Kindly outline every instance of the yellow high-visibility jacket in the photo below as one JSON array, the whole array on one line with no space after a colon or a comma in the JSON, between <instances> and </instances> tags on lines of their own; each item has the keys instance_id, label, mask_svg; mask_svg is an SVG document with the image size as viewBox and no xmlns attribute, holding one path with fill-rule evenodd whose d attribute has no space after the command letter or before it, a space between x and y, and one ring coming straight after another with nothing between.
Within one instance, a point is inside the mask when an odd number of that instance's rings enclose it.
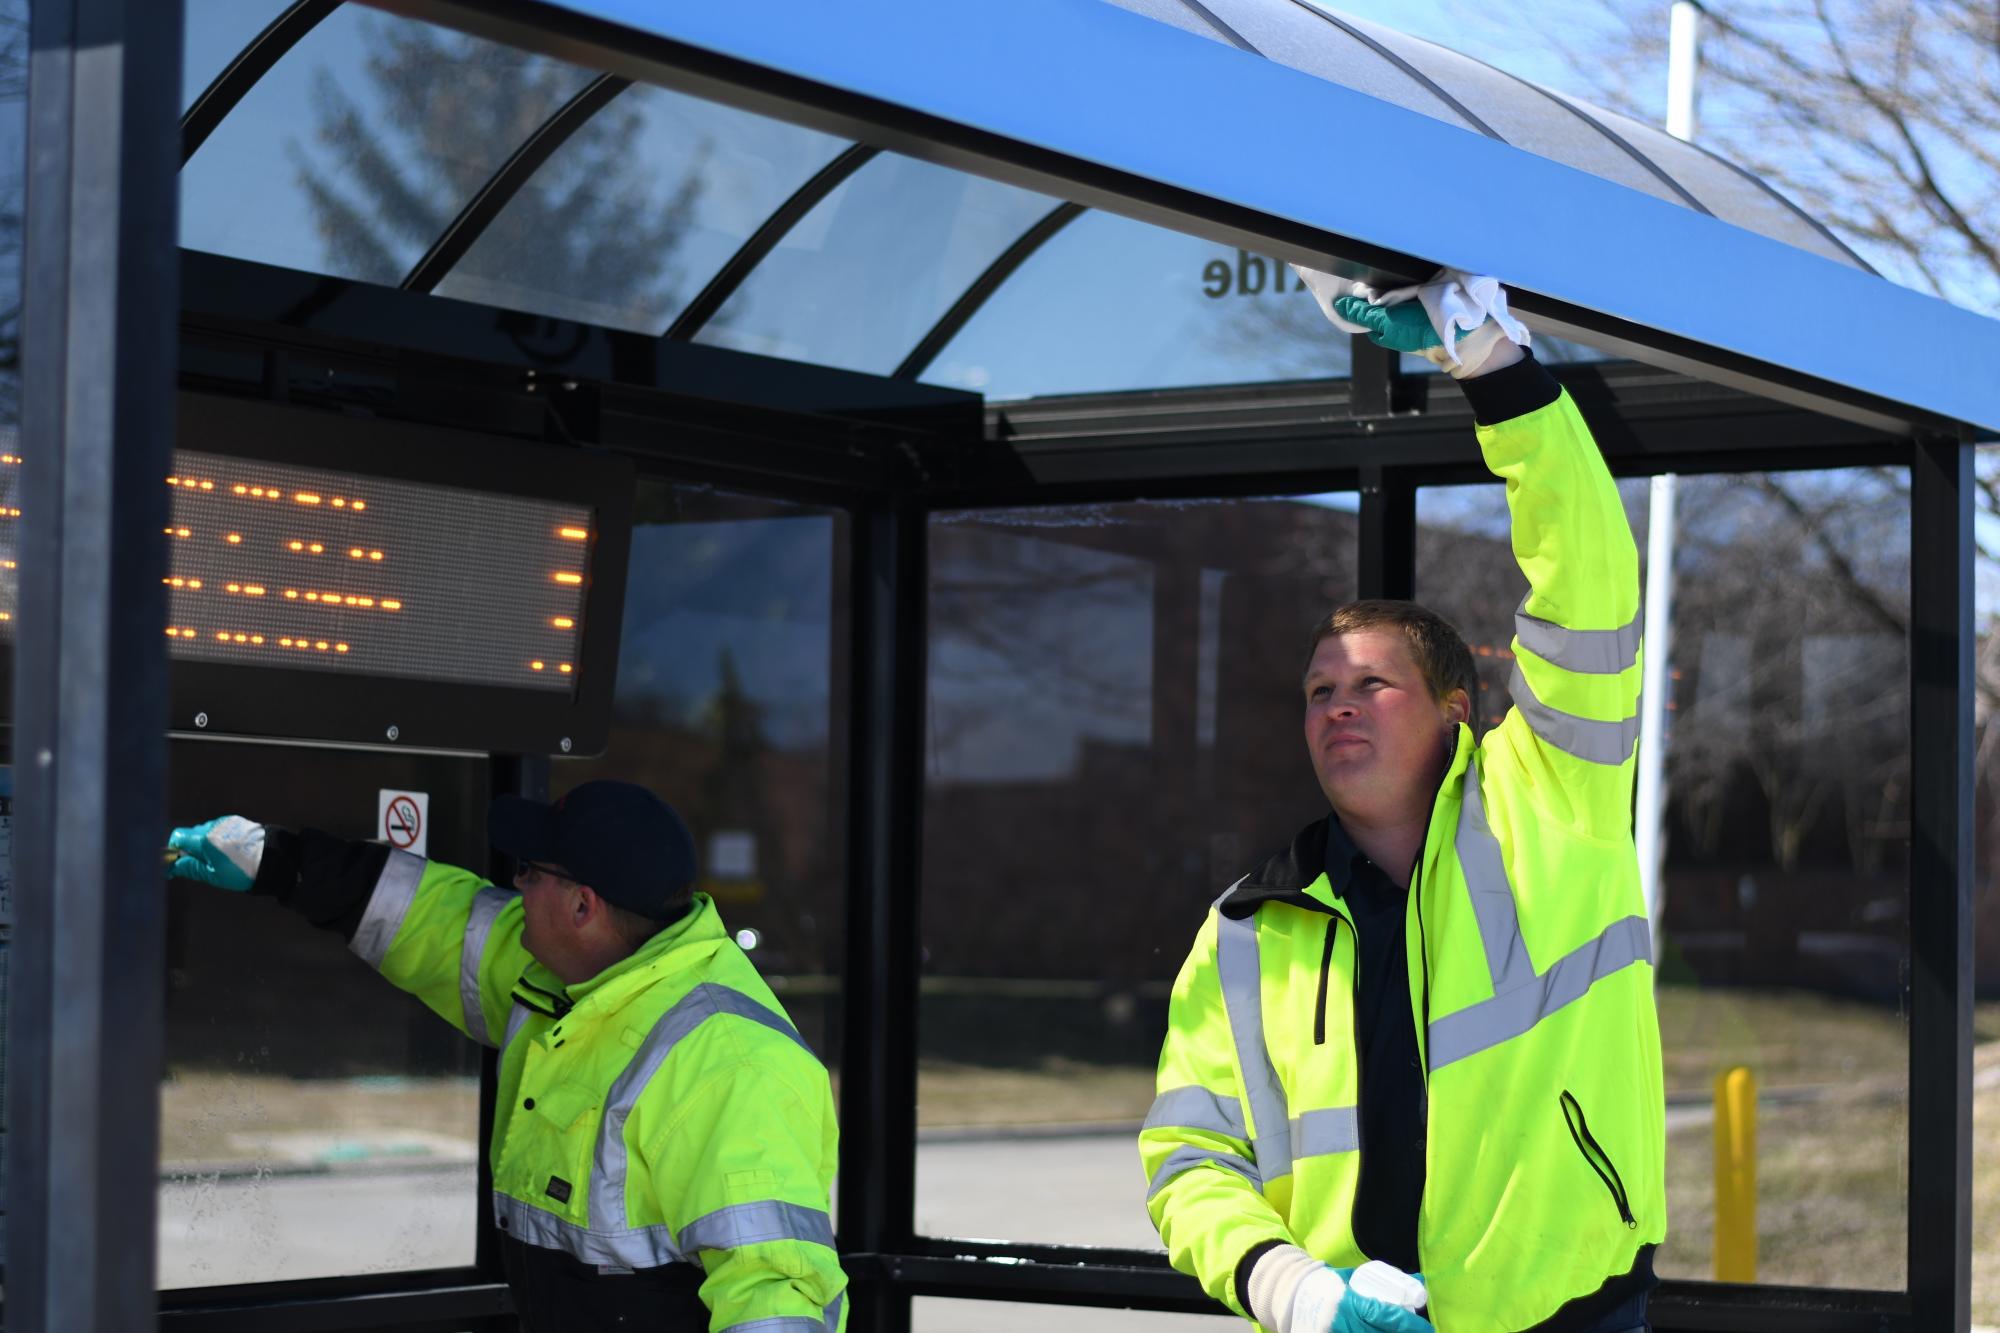
<instances>
[{"instance_id":1,"label":"yellow high-visibility jacket","mask_svg":"<svg viewBox=\"0 0 2000 1333\"><path fill-rule=\"evenodd\" d=\"M1648 924L1641 898L1630 818L1640 672L1637 553L1611 477L1566 393L1553 403L1477 430L1487 465L1505 480L1516 556L1531 586L1515 620L1513 708L1479 744L1462 724L1407 899L1407 968L1428 1099L1426 1179L1416 1238L1433 1320L1442 1333L1497 1333L1528 1328L1633 1267L1641 1249L1665 1237L1663 1086ZM1294 1243L1336 1267L1363 1262L1350 1222L1361 1159L1353 991L1357 968L1353 925L1316 864L1291 887L1240 881L1211 910L1174 985L1155 1104L1140 1137L1150 1213L1176 1265L1241 1314L1233 1277L1243 1255L1267 1239Z\"/></svg>"},{"instance_id":2,"label":"yellow high-visibility jacket","mask_svg":"<svg viewBox=\"0 0 2000 1333\"><path fill-rule=\"evenodd\" d=\"M491 1149L496 1224L516 1241L558 1252L605 1273L699 1263L711 1329L842 1329L846 1289L828 1213L838 1142L829 1079L706 897L626 960L587 981L566 987L522 948L522 900L468 871L395 851L384 865L350 944L355 952L458 1029L500 1052L497 1107Z\"/></svg>"}]
</instances>

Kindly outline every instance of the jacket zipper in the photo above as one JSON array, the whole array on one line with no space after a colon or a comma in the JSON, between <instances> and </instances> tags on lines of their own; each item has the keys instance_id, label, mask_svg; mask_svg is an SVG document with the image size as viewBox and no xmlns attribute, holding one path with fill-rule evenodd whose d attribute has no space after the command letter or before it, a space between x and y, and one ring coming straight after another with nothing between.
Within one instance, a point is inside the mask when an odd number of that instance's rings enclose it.
<instances>
[{"instance_id":1,"label":"jacket zipper","mask_svg":"<svg viewBox=\"0 0 2000 1333\"><path fill-rule=\"evenodd\" d=\"M1566 1123L1580 1152L1606 1185L1618 1209L1621 1219L1629 1229L1636 1229L1636 1222L1630 1210L1628 1196L1615 1167L1608 1155L1589 1132L1580 1103L1569 1091L1565 1090L1559 1095Z\"/></svg>"},{"instance_id":2,"label":"jacket zipper","mask_svg":"<svg viewBox=\"0 0 2000 1333\"><path fill-rule=\"evenodd\" d=\"M1331 958L1333 954L1339 919L1337 914L1329 914L1325 932L1322 958L1318 982L1314 1030L1314 1045L1325 1045L1325 1022Z\"/></svg>"},{"instance_id":3,"label":"jacket zipper","mask_svg":"<svg viewBox=\"0 0 2000 1333\"><path fill-rule=\"evenodd\" d=\"M1423 916L1421 892L1422 852L1413 871L1410 893L1415 904L1420 950L1421 984L1421 1026L1418 1033L1426 1091L1431 1070L1428 1037L1430 1005L1427 939Z\"/></svg>"}]
</instances>

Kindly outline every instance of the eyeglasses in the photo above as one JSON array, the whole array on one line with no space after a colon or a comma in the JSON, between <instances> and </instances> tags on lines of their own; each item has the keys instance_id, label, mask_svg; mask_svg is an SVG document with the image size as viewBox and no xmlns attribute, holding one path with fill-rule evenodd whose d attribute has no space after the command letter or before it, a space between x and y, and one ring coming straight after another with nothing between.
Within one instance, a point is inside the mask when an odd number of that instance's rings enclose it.
<instances>
[{"instance_id":1,"label":"eyeglasses","mask_svg":"<svg viewBox=\"0 0 2000 1333\"><path fill-rule=\"evenodd\" d=\"M541 877L571 883L579 882L568 872L560 868L546 865L526 859L517 860L516 879Z\"/></svg>"}]
</instances>

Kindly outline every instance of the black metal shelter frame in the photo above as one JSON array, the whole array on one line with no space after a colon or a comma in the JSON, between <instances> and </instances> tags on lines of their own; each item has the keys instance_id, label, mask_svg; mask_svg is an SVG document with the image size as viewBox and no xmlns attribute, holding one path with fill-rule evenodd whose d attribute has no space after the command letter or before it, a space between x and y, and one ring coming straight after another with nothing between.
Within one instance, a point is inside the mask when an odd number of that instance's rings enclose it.
<instances>
[{"instance_id":1,"label":"black metal shelter frame","mask_svg":"<svg viewBox=\"0 0 2000 1333\"><path fill-rule=\"evenodd\" d=\"M1412 592L1418 487L1482 477L1464 404L1448 383L1402 383L1387 360L1357 347L1352 381L1053 400L985 412L967 395L472 306L426 295L420 269L403 292L172 251L176 145L172 63L120 55L178 48L178 6L150 0L38 0L34 13L24 354L25 538L14 693L20 946L12 982L9 1327L307 1330L505 1328L511 1317L489 1230L470 1269L154 1294L152 1289L163 908L154 890L165 762L160 526L174 384L329 405L362 401L381 415L631 451L646 469L845 508L852 518L849 877L838 1243L854 1283L852 1329L906 1330L916 1294L1206 1312L1215 1307L1158 1253L964 1241L917 1235L914 1223L916 1012L926 518L930 511L1011 504L1359 489L1362 595ZM1912 642L1908 1291L1891 1293L1668 1282L1652 1303L1657 1327L1676 1330L1889 1330L1959 1328L1969 1323L1971 1166L1971 434L1866 403L1903 430L1881 429L1631 363L1561 368L1616 472L1631 474L1890 464L1911 472ZM984 161L998 149L975 135L686 53L652 52L688 89L717 89L880 142ZM573 57L595 53L596 29L552 30L527 6L409 2L404 10ZM1262 223L1122 178L1078 181L1078 191L1184 227L1295 244ZM545 791L547 760L520 755L495 766L498 784ZM1588 329L1587 311L1539 311ZM1028 164L1077 181L1075 164Z\"/></svg>"}]
</instances>

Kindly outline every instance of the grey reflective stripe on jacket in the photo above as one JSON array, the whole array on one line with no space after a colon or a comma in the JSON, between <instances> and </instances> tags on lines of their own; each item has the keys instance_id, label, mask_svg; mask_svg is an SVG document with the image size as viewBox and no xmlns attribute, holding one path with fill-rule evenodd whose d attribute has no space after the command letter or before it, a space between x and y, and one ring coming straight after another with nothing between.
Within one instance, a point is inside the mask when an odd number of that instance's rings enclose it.
<instances>
[{"instance_id":1,"label":"grey reflective stripe on jacket","mask_svg":"<svg viewBox=\"0 0 2000 1333\"><path fill-rule=\"evenodd\" d=\"M832 1333L839 1328L845 1293L843 1292L824 1308L821 1321L799 1316L760 1318L728 1326L722 1333L821 1333Z\"/></svg>"},{"instance_id":2,"label":"grey reflective stripe on jacket","mask_svg":"<svg viewBox=\"0 0 2000 1333\"><path fill-rule=\"evenodd\" d=\"M1617 675L1636 665L1642 640L1643 610L1628 624L1616 630L1574 630L1526 613L1528 597L1524 596L1515 616L1516 637L1521 645L1553 665L1576 674Z\"/></svg>"},{"instance_id":3,"label":"grey reflective stripe on jacket","mask_svg":"<svg viewBox=\"0 0 2000 1333\"><path fill-rule=\"evenodd\" d=\"M784 1019L746 994L711 982L696 986L660 1016L608 1091L595 1143L587 1195L587 1228L495 1190L495 1213L518 1240L567 1252L583 1263L639 1268L690 1260L697 1251L782 1239L833 1246L832 1227L825 1213L774 1200L734 1205L692 1221L678 1238L664 1225L627 1226L628 1151L623 1131L630 1114L674 1047L712 1017L731 1015L755 1021L778 1032L811 1053L794 1028ZM509 1042L529 1011L517 1003L509 1027Z\"/></svg>"},{"instance_id":4,"label":"grey reflective stripe on jacket","mask_svg":"<svg viewBox=\"0 0 2000 1333\"><path fill-rule=\"evenodd\" d=\"M1245 1138L1246 1128L1240 1101L1236 1098L1222 1096L1202 1087L1191 1085L1168 1090L1160 1094L1151 1107L1141 1130L1172 1127L1213 1133L1239 1140Z\"/></svg>"},{"instance_id":5,"label":"grey reflective stripe on jacket","mask_svg":"<svg viewBox=\"0 0 2000 1333\"><path fill-rule=\"evenodd\" d=\"M514 894L488 885L479 890L473 898L461 946L459 982L465 1029L468 1035L483 1045L493 1046L483 1008L480 975L483 953L494 923Z\"/></svg>"},{"instance_id":6,"label":"grey reflective stripe on jacket","mask_svg":"<svg viewBox=\"0 0 2000 1333\"><path fill-rule=\"evenodd\" d=\"M1645 917L1631 916L1610 923L1599 935L1554 962L1546 972L1535 973L1520 927L1517 906L1500 847L1485 816L1477 757L1464 774L1464 795L1455 836L1455 848L1481 936L1494 996L1430 1021L1427 1037L1427 1064L1431 1072L1526 1033L1546 1017L1583 996L1595 982L1637 962L1650 961L1650 929Z\"/></svg>"},{"instance_id":7,"label":"grey reflective stripe on jacket","mask_svg":"<svg viewBox=\"0 0 2000 1333\"><path fill-rule=\"evenodd\" d=\"M1211 1165L1230 1171L1244 1178L1254 1187L1261 1189L1264 1182L1257 1165L1237 1154L1182 1145L1176 1148L1161 1165L1149 1183L1148 1201L1175 1178L1188 1171L1200 1167Z\"/></svg>"},{"instance_id":8,"label":"grey reflective stripe on jacket","mask_svg":"<svg viewBox=\"0 0 2000 1333\"><path fill-rule=\"evenodd\" d=\"M531 1010L517 999L513 1003L501 1045L503 1050L512 1042L525 1025Z\"/></svg>"},{"instance_id":9,"label":"grey reflective stripe on jacket","mask_svg":"<svg viewBox=\"0 0 2000 1333\"><path fill-rule=\"evenodd\" d=\"M1588 719L1552 708L1542 703L1532 690L1517 659L1508 686L1513 703L1536 735L1547 744L1586 761L1611 766L1620 765L1630 758L1639 734L1640 720L1636 713L1620 721L1611 722Z\"/></svg>"},{"instance_id":10,"label":"grey reflective stripe on jacket","mask_svg":"<svg viewBox=\"0 0 2000 1333\"><path fill-rule=\"evenodd\" d=\"M400 850L391 850L349 945L350 950L378 971L412 903L427 863L425 859Z\"/></svg>"},{"instance_id":11,"label":"grey reflective stripe on jacket","mask_svg":"<svg viewBox=\"0 0 2000 1333\"><path fill-rule=\"evenodd\" d=\"M1266 1043L1262 1018L1259 946L1254 915L1235 920L1217 911L1217 959L1218 975L1248 1107L1253 1149L1259 1175L1267 1182L1291 1173L1292 1150L1286 1095Z\"/></svg>"}]
</instances>

